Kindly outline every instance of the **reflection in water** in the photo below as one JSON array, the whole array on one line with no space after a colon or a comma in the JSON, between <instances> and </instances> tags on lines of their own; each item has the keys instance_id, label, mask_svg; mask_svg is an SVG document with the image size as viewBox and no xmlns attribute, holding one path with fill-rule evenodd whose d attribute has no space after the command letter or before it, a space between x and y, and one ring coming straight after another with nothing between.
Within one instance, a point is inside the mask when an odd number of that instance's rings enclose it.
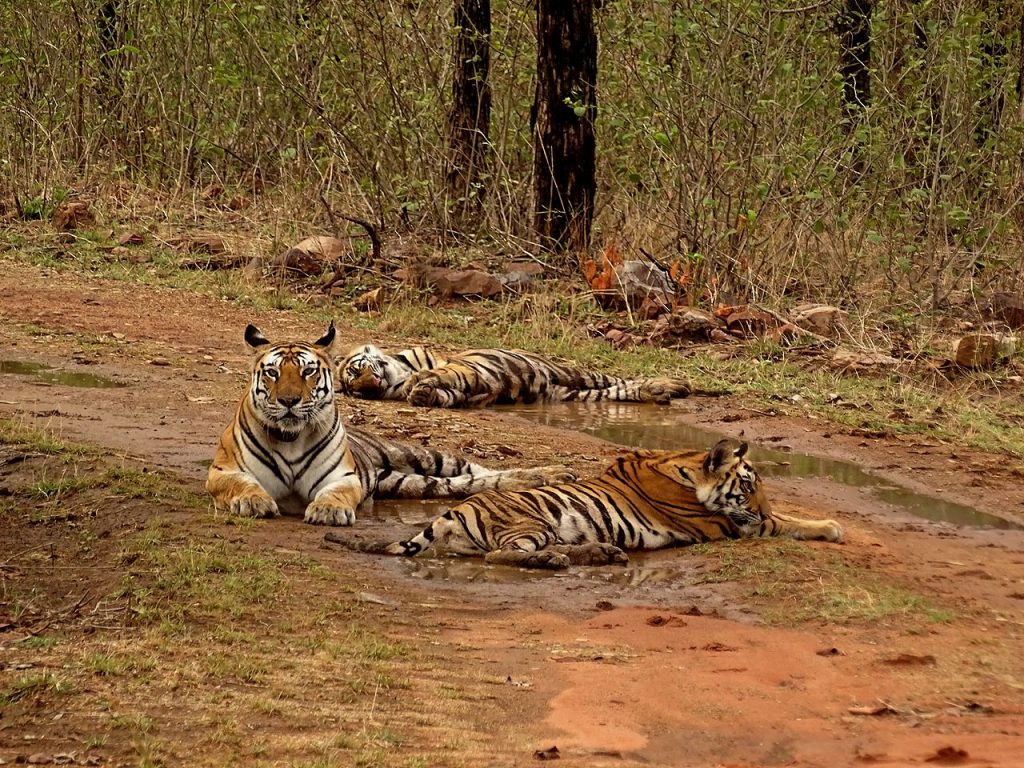
<instances>
[{"instance_id":1,"label":"reflection in water","mask_svg":"<svg viewBox=\"0 0 1024 768\"><path fill-rule=\"evenodd\" d=\"M668 408L625 403L577 403L548 407L520 407L514 411L524 419L563 429L575 429L626 446L653 449L707 449L725 435L685 424L681 414ZM802 454L790 453L752 445L750 456L764 476L809 477L827 477L850 486L866 488L882 500L910 513L930 520L968 526L1013 529L1021 527L1014 523L967 506L916 493L906 488L893 485L851 463Z\"/></svg>"},{"instance_id":2,"label":"reflection in water","mask_svg":"<svg viewBox=\"0 0 1024 768\"><path fill-rule=\"evenodd\" d=\"M44 382L65 386L87 388L120 388L126 385L107 378L91 374L56 370L49 366L43 364L31 362L7 360L0 360L0 374L11 374L32 376Z\"/></svg>"}]
</instances>

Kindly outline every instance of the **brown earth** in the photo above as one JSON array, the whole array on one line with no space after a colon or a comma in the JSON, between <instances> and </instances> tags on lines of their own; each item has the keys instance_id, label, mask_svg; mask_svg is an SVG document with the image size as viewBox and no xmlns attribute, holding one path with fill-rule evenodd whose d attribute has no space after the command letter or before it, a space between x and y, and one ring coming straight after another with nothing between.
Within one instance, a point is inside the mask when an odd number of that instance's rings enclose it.
<instances>
[{"instance_id":1,"label":"brown earth","mask_svg":"<svg viewBox=\"0 0 1024 768\"><path fill-rule=\"evenodd\" d=\"M224 539L252 551L301 552L346 575L354 588L373 592L365 609L378 628L433 662L429 672L411 671L411 693L394 692L387 705L400 711L404 694L427 714L438 700L420 701L425 679L448 670L478 697L457 713L463 737L452 749L451 765L529 765L536 751L556 746L563 764L573 766L695 766L1024 765L1024 661L1020 652L1024 603L1024 532L969 529L924 521L880 503L866 491L825 480L772 480L768 489L782 511L839 519L848 533L844 545L804 544L818 556L922 597L935 612L881 614L878 620L826 621L819 616L773 624L771 574L732 581L702 578L725 562L725 550L660 552L634 558L629 568L574 569L567 574L526 574L469 560L397 560L352 553L323 543L323 530L286 518L239 530L187 511L172 517L184 537ZM216 439L244 386L247 358L240 332L253 315L237 304L171 290L75 277L4 260L0 288L0 359L49 364L63 371L108 377L126 387L85 389L41 381L31 376L3 374L0 413L112 451L126 460L173 474L198 494ZM746 412L728 398L674 403L691 422L757 441L783 440L795 451L852 461L894 482L1024 523L1024 488L1018 468L1001 457L951 448L935 442L858 435L817 421ZM616 447L585 435L531 424L510 411L420 411L394 404L344 404L348 417L390 435L464 452L494 466L565 463L587 473L600 467ZM0 712L0 760L69 752L82 713L40 705ZM198 718L186 695L152 702L155 726L165 741L185 745L164 755L163 764L250 764L194 737L188 724ZM383 505L356 524L355 533L406 530L428 517L433 507ZM323 724L301 706L287 743L263 758L269 764L320 764L300 744ZM310 337L321 330L285 311L257 318L269 338ZM66 585L93 579L87 566L67 564L51 594L58 602L77 593ZM8 680L28 653L0 633L0 675ZM91 753L114 764L131 764L132 749L115 735ZM1 540L8 565L34 544L11 525ZM308 695L317 707L329 707L330 680ZM768 542L741 542L728 551L751 553ZM341 336L356 344L367 339L349 328ZM812 570L804 588L820 591L819 581ZM288 688L286 678L261 684Z\"/></svg>"}]
</instances>

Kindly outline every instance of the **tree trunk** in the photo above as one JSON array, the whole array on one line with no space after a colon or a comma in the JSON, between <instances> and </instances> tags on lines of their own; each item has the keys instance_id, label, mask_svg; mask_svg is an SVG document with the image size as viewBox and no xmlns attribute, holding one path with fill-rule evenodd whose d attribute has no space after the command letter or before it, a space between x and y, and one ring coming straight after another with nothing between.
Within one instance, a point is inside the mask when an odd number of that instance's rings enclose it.
<instances>
[{"instance_id":1,"label":"tree trunk","mask_svg":"<svg viewBox=\"0 0 1024 768\"><path fill-rule=\"evenodd\" d=\"M873 0L843 0L842 8L837 25L840 41L840 70L843 80L843 94L844 106L848 116L855 122L859 121L861 112L868 106L870 99L871 18L873 10Z\"/></svg>"},{"instance_id":2,"label":"tree trunk","mask_svg":"<svg viewBox=\"0 0 1024 768\"><path fill-rule=\"evenodd\" d=\"M457 31L454 55L454 74L452 88L452 103L448 121L448 152L446 174L448 209L454 229L474 228L478 225L485 191L484 174L486 169L491 107L491 92L489 82L489 66L491 23L490 0L456 0L454 22Z\"/></svg>"},{"instance_id":3,"label":"tree trunk","mask_svg":"<svg viewBox=\"0 0 1024 768\"><path fill-rule=\"evenodd\" d=\"M594 208L596 147L594 129L596 111L597 43L593 16L595 0L538 0L537 20L538 46L536 95L531 118L534 140L534 161L535 229L542 245L556 253L582 253L588 249Z\"/></svg>"},{"instance_id":4,"label":"tree trunk","mask_svg":"<svg viewBox=\"0 0 1024 768\"><path fill-rule=\"evenodd\" d=\"M127 26L122 0L101 0L97 7L96 23L100 49L101 81L102 95L111 102L110 107L118 108L123 91L123 56L122 47L126 42Z\"/></svg>"},{"instance_id":5,"label":"tree trunk","mask_svg":"<svg viewBox=\"0 0 1024 768\"><path fill-rule=\"evenodd\" d=\"M1010 36L1013 24L1006 3L1000 0L984 4L985 18L983 22L983 32L980 52L983 69L979 102L980 112L974 132L975 141L981 146L990 138L998 134L1005 104L1004 93L1004 80L1008 71L1008 50L1006 42Z\"/></svg>"}]
</instances>

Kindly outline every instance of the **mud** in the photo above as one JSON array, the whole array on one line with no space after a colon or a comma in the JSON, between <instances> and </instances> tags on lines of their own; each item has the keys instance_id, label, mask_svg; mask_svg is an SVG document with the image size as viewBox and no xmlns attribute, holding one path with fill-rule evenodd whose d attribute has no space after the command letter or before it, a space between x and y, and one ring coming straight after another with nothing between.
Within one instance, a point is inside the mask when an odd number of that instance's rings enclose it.
<instances>
[{"instance_id":1,"label":"mud","mask_svg":"<svg viewBox=\"0 0 1024 768\"><path fill-rule=\"evenodd\" d=\"M496 695L501 707L516 720L512 755L466 758L466 765L533 764L532 751L558 745L563 766L706 765L890 766L944 764L1018 766L1024 737L1024 663L1019 654L1024 607L1024 532L975 528L928 520L879 498L875 490L829 479L772 475L768 489L783 511L837 518L849 532L845 545L820 545L844 561L957 610L953 621L808 622L781 628L763 621L771 600L747 600L729 583L706 583L695 577L718 558L680 550L636 556L628 568L575 569L565 574L527 574L470 561L381 559L323 543L323 531L286 518L231 535L258 547L292 547L373 574L375 593L390 604L380 612L386 628L403 605L415 606L438 642L453 649L452 663L470 664L521 685ZM216 440L245 385L247 356L240 333L253 314L231 303L171 291L53 274L5 259L0 308L0 358L109 379L125 387L84 389L17 373L1 374L0 413L108 448L145 465L171 471L198 489ZM847 462L885 481L944 503L964 505L1015 523L1024 522L1024 485L1004 458L932 443L858 435L818 421L744 411L727 399L691 400L672 406L671 417L783 452ZM396 437L457 451L495 467L563 462L584 473L595 472L620 448L552 421L540 425L513 411L456 412L416 411L401 404L345 403L349 419ZM428 505L378 505L350 533L378 537L407 533L437 511ZM314 335L322 329L282 311L255 318L270 338ZM935 665L917 667L886 663L900 653L935 656ZM468 716L466 727L505 733L505 723ZM341 335L355 345L368 339L344 327Z\"/></svg>"}]
</instances>

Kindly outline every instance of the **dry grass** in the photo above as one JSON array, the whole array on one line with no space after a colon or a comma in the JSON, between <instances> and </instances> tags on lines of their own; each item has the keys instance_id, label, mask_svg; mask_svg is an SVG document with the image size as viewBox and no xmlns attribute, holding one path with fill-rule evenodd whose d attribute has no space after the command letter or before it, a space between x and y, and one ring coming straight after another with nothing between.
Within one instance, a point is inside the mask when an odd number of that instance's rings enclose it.
<instances>
[{"instance_id":1,"label":"dry grass","mask_svg":"<svg viewBox=\"0 0 1024 768\"><path fill-rule=\"evenodd\" d=\"M44 222L8 222L9 258L73 272L212 295L260 311L284 309L324 322L332 317L364 334L366 340L401 346L420 343L458 348L495 346L522 347L623 375L685 374L703 389L731 388L744 403L762 410L819 416L854 428L923 435L960 445L1024 457L1024 390L1020 352L1012 363L987 373L941 372L935 365L948 355L957 334L952 317L905 312L864 297L858 310L846 316L842 343L861 349L886 352L897 346L903 349L899 366L878 375L850 375L830 370L826 354L814 348L787 348L762 339L740 346L684 345L677 349L635 348L621 351L587 333L587 326L603 320L629 321L602 311L579 284L544 283L536 293L490 301L428 306L428 298L394 283L388 274L409 259L433 259L437 249L429 240L388 237L385 247L385 262L352 272L339 300L326 298L316 279L289 282L245 270L209 271L180 269L180 263L190 255L165 244L170 235L210 230L225 238L231 256L270 258L304 237L330 230L325 213L302 193L284 188L252 198L251 207L237 211L196 196L187 199L124 182L91 190L99 224L68 241ZM396 289L380 314L357 313L348 299L383 283ZM147 242L116 252L111 250L122 232L143 232ZM453 258L480 256L479 248L447 254ZM352 246L361 259L367 242L356 238ZM962 307L963 316L976 319L976 309Z\"/></svg>"},{"instance_id":2,"label":"dry grass","mask_svg":"<svg viewBox=\"0 0 1024 768\"><path fill-rule=\"evenodd\" d=\"M0 700L8 726L0 738L0 756L9 759L25 746L10 740L11 733L32 736L32 754L75 753L139 765L301 765L448 766L474 764L476 755L486 754L488 735L465 728L462 703L483 683L453 668L420 645L415 607L399 616L355 598L371 576L270 542L226 536L223 523L214 520L205 501L174 479L134 472L98 454L4 422L4 454L26 457L3 470L5 487L4 585L0 611L13 626L5 636L9 662L0 673ZM79 481L61 489L59 517L50 514L55 496L38 492L46 478L67 470ZM59 713L61 729L51 726Z\"/></svg>"}]
</instances>

